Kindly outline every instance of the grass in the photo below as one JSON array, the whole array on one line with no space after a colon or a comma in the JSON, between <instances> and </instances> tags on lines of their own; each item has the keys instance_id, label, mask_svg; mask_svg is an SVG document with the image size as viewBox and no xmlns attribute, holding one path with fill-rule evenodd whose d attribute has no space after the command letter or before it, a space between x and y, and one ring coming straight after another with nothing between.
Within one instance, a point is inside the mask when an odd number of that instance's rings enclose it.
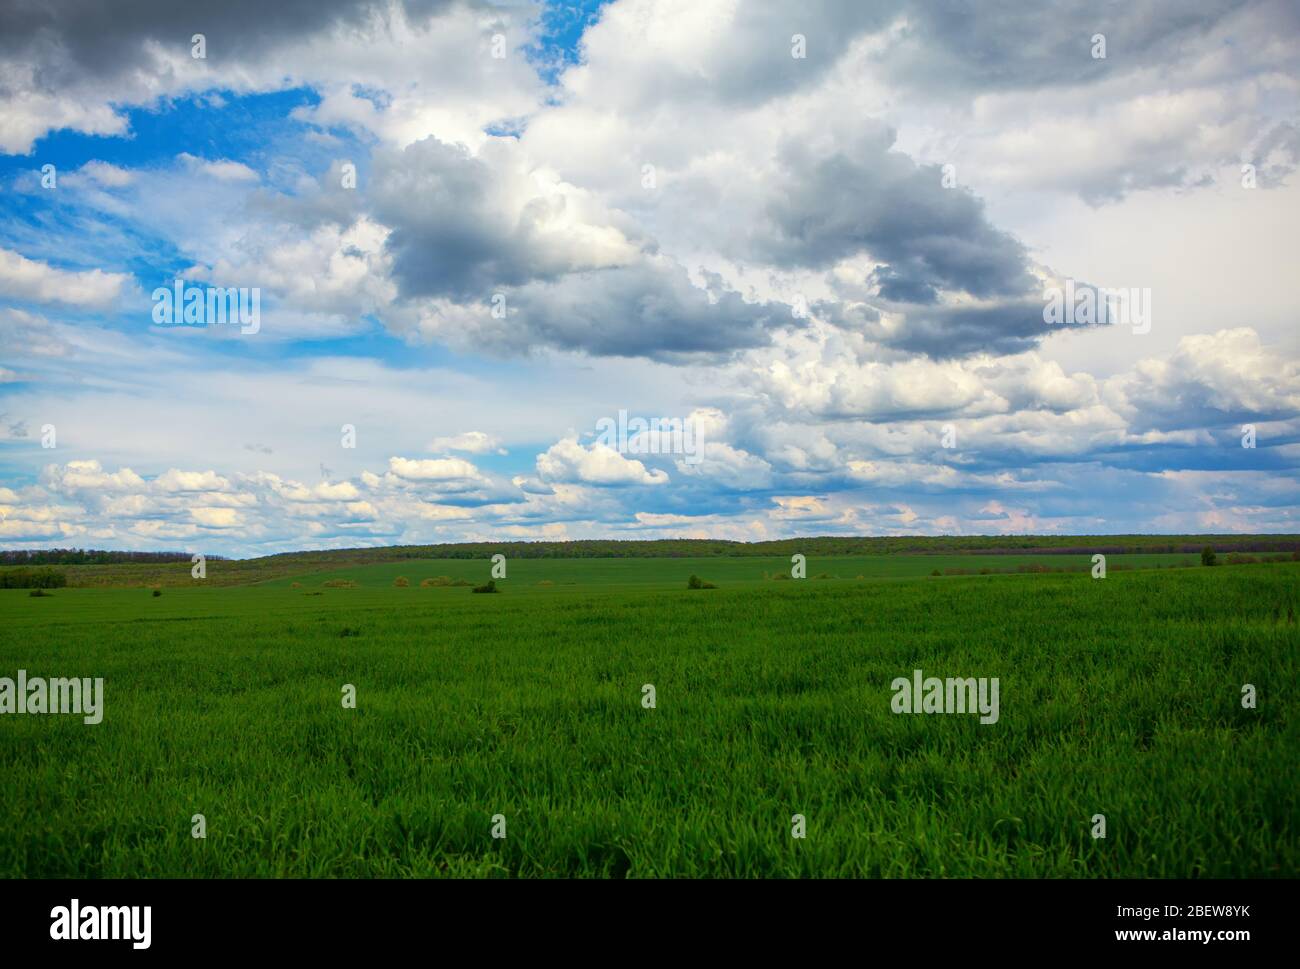
<instances>
[{"instance_id":1,"label":"grass","mask_svg":"<svg viewBox=\"0 0 1300 969\"><path fill-rule=\"evenodd\" d=\"M207 559L205 584L213 586L242 585L319 573L417 561L452 561L472 569L495 553L503 553L511 562L651 559L663 562L762 559L787 572L791 555L798 552L818 561L876 560L914 569L927 559L945 561L951 569L967 568L976 557L991 571L1002 571L1009 558L1057 567L1064 558L1080 562L1095 552L1128 559L1193 564L1207 545L1228 556L1300 558L1300 535L1138 536L982 536L850 538L814 537L747 544L712 540L524 542L341 549L285 553L244 560ZM125 553L66 551L32 552L29 562L22 552L0 552L0 558L18 565L0 564L0 588L32 571L54 570L72 587L181 586L190 584L190 555L177 553L174 561L95 562ZM94 564L65 564L78 561Z\"/></svg>"},{"instance_id":2,"label":"grass","mask_svg":"<svg viewBox=\"0 0 1300 969\"><path fill-rule=\"evenodd\" d=\"M761 584L780 576L788 578L792 567L788 557L725 557L664 559L632 558L594 559L517 559L507 561L508 584L514 592L547 580L559 588L570 586L588 592L597 589L678 589L692 573L719 584ZM860 576L866 579L903 579L926 576L936 568L949 573L978 574L982 568L994 574L1033 568L1090 572L1090 555L913 555L887 555L824 557L808 560L808 575L856 582ZM398 577L407 575L416 586L428 579L477 584L489 578L491 564L486 560L431 559L341 567L270 579L261 584L272 587L290 586L293 580L312 587L331 579L350 580L363 587L390 587ZM1198 555L1151 553L1107 556L1108 571L1170 567L1200 568ZM185 569L184 583L197 586Z\"/></svg>"},{"instance_id":3,"label":"grass","mask_svg":"<svg viewBox=\"0 0 1300 969\"><path fill-rule=\"evenodd\" d=\"M1300 867L1297 707L1300 565L1120 570L1097 582L1085 574L929 576L944 556L809 558L831 581L770 581L787 559L512 560L497 596L422 580L486 581L487 561L407 561L283 577L252 587L172 587L159 599L140 589L62 589L52 598L0 590L0 676L104 676L105 721L89 727L73 716L0 716L0 876L872 876L1225 877L1293 875ZM928 675L1000 678L1001 719L989 726L970 716L892 715L889 682L918 668ZM1258 689L1258 709L1242 710L1239 690L1248 682ZM686 589L691 573L719 586L706 596ZM193 814L206 815L207 840L189 837ZM794 813L806 815L807 839L789 837ZM1106 814L1108 838L1090 837L1091 817ZM507 839L489 837L496 813L507 817ZM356 686L357 709L341 707L344 684ZM640 705L645 683L656 686L656 709Z\"/></svg>"}]
</instances>

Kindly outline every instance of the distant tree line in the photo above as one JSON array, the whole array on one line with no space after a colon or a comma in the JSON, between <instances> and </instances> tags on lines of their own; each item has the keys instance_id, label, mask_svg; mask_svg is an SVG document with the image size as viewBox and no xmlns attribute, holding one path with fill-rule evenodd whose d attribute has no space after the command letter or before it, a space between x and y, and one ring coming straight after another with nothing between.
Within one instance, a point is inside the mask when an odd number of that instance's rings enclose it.
<instances>
[{"instance_id":1,"label":"distant tree line","mask_svg":"<svg viewBox=\"0 0 1300 969\"><path fill-rule=\"evenodd\" d=\"M296 571L311 565L331 566L393 562L414 559L486 559L499 552L510 558L533 559L740 557L788 557L798 552L811 557L895 554L1033 554L1054 555L1156 553L1199 554L1207 545L1221 552L1295 553L1300 550L1300 535L1238 535L976 536L904 536L858 537L824 536L749 543L713 539L601 540L437 544L301 551L233 561L207 554L207 561L229 561L225 569L245 573L267 569ZM71 549L0 551L0 565L88 565L189 563L190 552L141 552Z\"/></svg>"},{"instance_id":2,"label":"distant tree line","mask_svg":"<svg viewBox=\"0 0 1300 969\"><path fill-rule=\"evenodd\" d=\"M190 562L191 552L152 552L118 551L70 548L65 549L31 550L0 550L0 565L91 565L135 563ZM206 555L207 560L222 559L219 555Z\"/></svg>"},{"instance_id":3,"label":"distant tree line","mask_svg":"<svg viewBox=\"0 0 1300 969\"><path fill-rule=\"evenodd\" d=\"M596 540L441 544L292 552L266 557L265 562L373 563L417 559L483 559L499 552L513 558L591 558L787 556L797 553L822 556L895 554L1086 554L1170 553L1197 554L1208 544L1225 551L1294 552L1300 549L1300 535L1164 536L943 536L849 537L827 536L750 543L704 539L632 540Z\"/></svg>"}]
</instances>

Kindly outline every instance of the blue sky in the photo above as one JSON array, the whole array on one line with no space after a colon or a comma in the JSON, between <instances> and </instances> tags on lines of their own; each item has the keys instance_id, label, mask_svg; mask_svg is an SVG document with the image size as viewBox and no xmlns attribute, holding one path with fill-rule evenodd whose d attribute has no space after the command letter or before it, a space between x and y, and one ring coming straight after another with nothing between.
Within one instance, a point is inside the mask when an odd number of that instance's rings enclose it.
<instances>
[{"instance_id":1,"label":"blue sky","mask_svg":"<svg viewBox=\"0 0 1300 969\"><path fill-rule=\"evenodd\" d=\"M242 556L297 548L494 539L715 537L755 540L805 534L1297 532L1300 374L1293 292L1299 17L1287 3L1048 4L1034 13L992 2L973 20L927 2L777 4L640 0L558 5L470 2L305 4L254 17L251 3L218 10L141 0L99 20L56 1L0 44L0 284L0 542L6 547L168 548ZM153 292L177 281L258 293L258 326L155 324ZM1063 292L1108 292L1134 319L1047 323L1044 301ZM694 431L601 436L620 413Z\"/></svg>"}]
</instances>

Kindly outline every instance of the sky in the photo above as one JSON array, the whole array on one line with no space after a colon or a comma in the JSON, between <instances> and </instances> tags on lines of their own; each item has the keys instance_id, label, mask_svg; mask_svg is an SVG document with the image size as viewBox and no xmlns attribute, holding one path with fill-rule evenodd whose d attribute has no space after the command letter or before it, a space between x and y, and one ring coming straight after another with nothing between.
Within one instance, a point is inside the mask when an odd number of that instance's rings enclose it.
<instances>
[{"instance_id":1,"label":"sky","mask_svg":"<svg viewBox=\"0 0 1300 969\"><path fill-rule=\"evenodd\" d=\"M243 557L299 549L466 541L695 538L753 541L808 535L1300 533L1300 341L1296 236L1300 199L1300 7L1272 0L988 2L719 0L288 2L136 0L96 8L68 0L17 1L0 8L0 547L172 550ZM243 326L214 314L217 290L245 294Z\"/></svg>"}]
</instances>

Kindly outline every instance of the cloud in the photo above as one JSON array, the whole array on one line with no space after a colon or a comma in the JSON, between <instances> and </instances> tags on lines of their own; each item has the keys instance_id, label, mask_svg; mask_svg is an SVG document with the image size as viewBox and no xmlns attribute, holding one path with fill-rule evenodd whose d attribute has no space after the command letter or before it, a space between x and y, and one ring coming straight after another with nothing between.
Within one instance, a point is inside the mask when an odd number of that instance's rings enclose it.
<instances>
[{"instance_id":1,"label":"cloud","mask_svg":"<svg viewBox=\"0 0 1300 969\"><path fill-rule=\"evenodd\" d=\"M599 443L586 446L580 444L575 435L560 440L535 459L539 477L545 482L578 483L602 486L661 485L668 482L669 475L661 469L648 470L641 461L627 458L614 449Z\"/></svg>"},{"instance_id":2,"label":"cloud","mask_svg":"<svg viewBox=\"0 0 1300 969\"><path fill-rule=\"evenodd\" d=\"M222 181L233 182L254 182L259 180L258 173L243 163L227 160L212 161L199 158L188 153L182 153L176 157L192 172Z\"/></svg>"},{"instance_id":3,"label":"cloud","mask_svg":"<svg viewBox=\"0 0 1300 969\"><path fill-rule=\"evenodd\" d=\"M626 265L637 257L639 247L609 222L610 215L585 192L560 182L553 174L531 167L511 139L493 139L475 157L462 145L447 145L430 136L397 152L387 151L377 154L373 171L375 216L392 230L387 243L403 296L441 296L488 301L494 291L536 280L552 280L564 274Z\"/></svg>"},{"instance_id":4,"label":"cloud","mask_svg":"<svg viewBox=\"0 0 1300 969\"><path fill-rule=\"evenodd\" d=\"M212 528L231 528L240 524L240 517L234 509L226 508L196 507L189 510L190 514L198 524Z\"/></svg>"},{"instance_id":5,"label":"cloud","mask_svg":"<svg viewBox=\"0 0 1300 969\"><path fill-rule=\"evenodd\" d=\"M46 317L13 308L0 308L0 349L4 349L7 355L18 356L34 355L40 357L57 357L67 355L71 349L70 345L55 328Z\"/></svg>"},{"instance_id":6,"label":"cloud","mask_svg":"<svg viewBox=\"0 0 1300 969\"><path fill-rule=\"evenodd\" d=\"M459 305L437 300L414 306L414 318L399 314L389 319L398 329L462 349L505 355L520 355L543 348L580 352L595 356L641 356L670 363L723 358L745 348L767 345L774 331L798 325L787 304L749 301L714 274L705 273L705 286L696 286L682 267L664 257L650 256L629 267L568 274L550 282L531 282L500 294L498 314L487 300L478 305Z\"/></svg>"},{"instance_id":7,"label":"cloud","mask_svg":"<svg viewBox=\"0 0 1300 969\"><path fill-rule=\"evenodd\" d=\"M979 297L1021 295L1030 287L1024 247L1006 232L996 230L987 221L982 203L967 191L944 187L939 166L919 166L904 154L890 150L895 134L879 126L867 126L848 144L819 144L790 139L779 146L772 180L781 186L766 205L772 234L758 243L759 251L778 264L827 267L844 258L864 252L889 268L877 280L883 299L894 299L945 288Z\"/></svg>"},{"instance_id":8,"label":"cloud","mask_svg":"<svg viewBox=\"0 0 1300 969\"><path fill-rule=\"evenodd\" d=\"M740 3L705 0L632 0L605 7L598 23L584 33L584 62L566 71L561 81L572 98L623 111L651 110L665 101L683 102L716 101L729 106L752 106L817 83L858 36L885 26L897 3L843 3L836 0L806 0L796 8L761 2ZM793 57L796 33L805 37L804 57Z\"/></svg>"},{"instance_id":9,"label":"cloud","mask_svg":"<svg viewBox=\"0 0 1300 969\"><path fill-rule=\"evenodd\" d=\"M205 472L182 471L173 467L153 480L153 486L156 490L168 492L195 492L224 491L230 489L230 482L210 470Z\"/></svg>"},{"instance_id":10,"label":"cloud","mask_svg":"<svg viewBox=\"0 0 1300 969\"><path fill-rule=\"evenodd\" d=\"M136 174L126 169L98 160L92 160L83 164L72 177L80 175L106 188L122 188L133 184L136 179Z\"/></svg>"},{"instance_id":11,"label":"cloud","mask_svg":"<svg viewBox=\"0 0 1300 969\"><path fill-rule=\"evenodd\" d=\"M1237 423L1293 419L1300 415L1300 362L1281 356L1272 348L1263 346L1256 331L1243 327L1181 338L1169 360L1149 359L1139 362L1132 371L1106 381L1104 397L1137 430L1220 427Z\"/></svg>"},{"instance_id":12,"label":"cloud","mask_svg":"<svg viewBox=\"0 0 1300 969\"><path fill-rule=\"evenodd\" d=\"M131 491L144 487L144 480L128 467L112 473L105 472L97 459L82 460L71 460L62 466L55 464L47 465L42 475L42 484L56 492L103 491Z\"/></svg>"},{"instance_id":13,"label":"cloud","mask_svg":"<svg viewBox=\"0 0 1300 969\"><path fill-rule=\"evenodd\" d=\"M29 259L12 250L0 248L0 297L47 303L60 303L80 307L104 307L116 301L130 278L127 274L110 273L97 269L82 271L61 270L43 262Z\"/></svg>"},{"instance_id":14,"label":"cloud","mask_svg":"<svg viewBox=\"0 0 1300 969\"><path fill-rule=\"evenodd\" d=\"M471 431L451 436L434 438L428 445L428 450L436 452L457 451L480 454L494 452L503 455L507 453L502 447L499 439L480 431Z\"/></svg>"},{"instance_id":15,"label":"cloud","mask_svg":"<svg viewBox=\"0 0 1300 969\"><path fill-rule=\"evenodd\" d=\"M354 125L379 131L399 142L440 130L464 140L494 117L517 115L534 103L539 82L518 49L531 39L529 6L507 11L485 0L293 0L272 6L251 0L239 0L199 12L184 4L147 0L120 10L90 10L74 0L52 0L35 8L14 8L0 15L0 57L7 81L0 93L0 151L26 154L46 132L67 128L89 134L121 136L129 130L123 106L156 104L160 99L210 91L275 91L311 83L321 88L321 103L302 112L301 118L328 127ZM503 63L487 56L491 37L500 31L509 37L512 56ZM364 92L395 91L382 111ZM205 58L192 57L193 34L205 34ZM465 96L478 91L477 105Z\"/></svg>"},{"instance_id":16,"label":"cloud","mask_svg":"<svg viewBox=\"0 0 1300 969\"><path fill-rule=\"evenodd\" d=\"M456 482L481 479L478 470L472 463L459 458L421 459L414 460L393 456L389 461L390 472L398 478L408 481L433 482Z\"/></svg>"},{"instance_id":17,"label":"cloud","mask_svg":"<svg viewBox=\"0 0 1300 969\"><path fill-rule=\"evenodd\" d=\"M921 0L783 5L747 0L616 0L588 13L580 45L558 51L536 4L292 1L251 18L245 0L201 13L148 0L111 14L56 0L0 19L0 149L31 151L50 129L95 133L114 140L61 139L60 192L36 188L33 162L16 168L0 257L0 434L7 470L5 541L264 550L518 536L709 535L733 537L1022 529L1295 528L1300 409L1287 271L1298 139L1295 5L1263 0L1105 7L1067 0L1035 9L997 0L975 13ZM132 295L178 274L215 285L260 287L265 324L255 339L149 326ZM1162 316L1147 337L1043 323L1041 289L1064 275L1154 287ZM569 432L620 410L693 415L704 427L699 455L618 453ZM55 423L64 464L49 466L36 429ZM358 427L358 448L338 450L340 424ZM1259 447L1238 446L1242 423L1258 425ZM1240 165L1255 164L1259 192L1241 187ZM206 34L207 59L189 56L193 32ZM1097 31L1107 34L1108 58L1089 54ZM507 36L504 59L489 52L496 32ZM793 34L805 38L807 57L791 57ZM488 472L466 458L493 454Z\"/></svg>"}]
</instances>

